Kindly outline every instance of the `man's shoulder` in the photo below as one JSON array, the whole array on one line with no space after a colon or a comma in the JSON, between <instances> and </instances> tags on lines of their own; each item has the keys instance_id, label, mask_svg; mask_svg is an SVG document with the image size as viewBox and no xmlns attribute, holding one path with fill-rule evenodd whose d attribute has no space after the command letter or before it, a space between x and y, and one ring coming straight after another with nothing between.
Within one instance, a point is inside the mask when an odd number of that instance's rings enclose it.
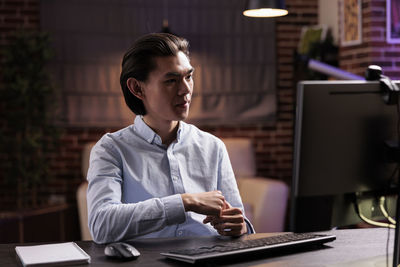
<instances>
[{"instance_id":1,"label":"man's shoulder","mask_svg":"<svg viewBox=\"0 0 400 267\"><path fill-rule=\"evenodd\" d=\"M188 135L189 136L196 139L201 139L206 140L209 142L222 143L222 140L220 139L216 136L208 132L198 128L198 127L192 124L186 123L185 122L185 126L186 130L185 131Z\"/></svg>"},{"instance_id":2,"label":"man's shoulder","mask_svg":"<svg viewBox=\"0 0 400 267\"><path fill-rule=\"evenodd\" d=\"M116 141L128 138L132 135L132 126L134 125L130 125L128 126L123 128L115 131L113 132L108 132L103 135L98 142L100 144L108 145L115 144Z\"/></svg>"},{"instance_id":3,"label":"man's shoulder","mask_svg":"<svg viewBox=\"0 0 400 267\"><path fill-rule=\"evenodd\" d=\"M108 132L104 134L102 138L112 137L111 138L117 137L121 137L126 136L131 134L131 129L133 125L134 124L127 126L118 130L112 132Z\"/></svg>"}]
</instances>

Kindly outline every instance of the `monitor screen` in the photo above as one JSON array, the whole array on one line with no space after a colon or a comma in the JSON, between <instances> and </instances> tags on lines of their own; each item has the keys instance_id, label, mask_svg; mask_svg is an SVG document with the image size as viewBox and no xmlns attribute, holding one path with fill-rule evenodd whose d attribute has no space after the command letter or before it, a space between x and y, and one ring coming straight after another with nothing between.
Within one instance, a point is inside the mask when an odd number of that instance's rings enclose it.
<instances>
[{"instance_id":1,"label":"monitor screen","mask_svg":"<svg viewBox=\"0 0 400 267\"><path fill-rule=\"evenodd\" d=\"M388 163L386 145L397 141L397 111L396 106L384 104L381 94L379 82L355 81L305 81L298 84L294 147L294 156L293 177L291 199L291 230L296 232L326 230L339 226L354 224L360 221L354 209L353 201L356 194L360 196L359 200L365 208L365 213L372 218L382 216L379 212L374 209L377 196L388 193L390 180L396 167L395 163ZM393 199L389 204L393 210Z\"/></svg>"}]
</instances>

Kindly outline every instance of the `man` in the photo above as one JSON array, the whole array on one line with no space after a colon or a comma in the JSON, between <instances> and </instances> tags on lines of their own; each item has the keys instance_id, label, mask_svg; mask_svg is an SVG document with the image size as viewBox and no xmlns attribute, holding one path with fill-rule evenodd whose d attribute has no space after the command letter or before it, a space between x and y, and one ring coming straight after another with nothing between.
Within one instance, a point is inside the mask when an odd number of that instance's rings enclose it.
<instances>
[{"instance_id":1,"label":"man","mask_svg":"<svg viewBox=\"0 0 400 267\"><path fill-rule=\"evenodd\" d=\"M126 103L136 115L134 124L116 132L104 135L92 149L88 174L87 178L89 182L88 196L89 227L94 240L99 243L105 243L138 238L208 235L223 235L236 236L253 232L252 226L244 216L243 207L225 146L221 140L182 121L188 116L193 90L193 68L190 63L188 55L188 41L165 32L164 34L149 34L138 39L124 56L120 80Z\"/></svg>"}]
</instances>

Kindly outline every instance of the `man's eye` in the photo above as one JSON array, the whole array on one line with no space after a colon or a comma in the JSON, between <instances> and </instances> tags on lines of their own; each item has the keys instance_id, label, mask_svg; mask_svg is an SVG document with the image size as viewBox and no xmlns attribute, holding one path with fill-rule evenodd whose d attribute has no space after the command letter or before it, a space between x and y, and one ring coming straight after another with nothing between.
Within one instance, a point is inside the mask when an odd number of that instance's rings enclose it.
<instances>
[{"instance_id":1,"label":"man's eye","mask_svg":"<svg viewBox=\"0 0 400 267\"><path fill-rule=\"evenodd\" d=\"M186 75L186 80L191 80L192 79L192 75L188 75L187 77Z\"/></svg>"},{"instance_id":2,"label":"man's eye","mask_svg":"<svg viewBox=\"0 0 400 267\"><path fill-rule=\"evenodd\" d=\"M176 82L176 80L174 79L169 79L164 82L167 84L171 84Z\"/></svg>"}]
</instances>

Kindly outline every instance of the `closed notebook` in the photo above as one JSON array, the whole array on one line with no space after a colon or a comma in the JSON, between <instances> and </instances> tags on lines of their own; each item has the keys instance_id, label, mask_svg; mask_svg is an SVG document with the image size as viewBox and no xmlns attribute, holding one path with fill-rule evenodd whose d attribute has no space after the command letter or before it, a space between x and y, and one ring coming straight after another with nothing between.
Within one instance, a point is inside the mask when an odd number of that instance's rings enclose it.
<instances>
[{"instance_id":1,"label":"closed notebook","mask_svg":"<svg viewBox=\"0 0 400 267\"><path fill-rule=\"evenodd\" d=\"M84 264L90 263L90 256L83 250L74 242L68 242L64 243L50 244L45 245L23 246L16 246L15 250L23 266L30 266L63 265Z\"/></svg>"}]
</instances>

